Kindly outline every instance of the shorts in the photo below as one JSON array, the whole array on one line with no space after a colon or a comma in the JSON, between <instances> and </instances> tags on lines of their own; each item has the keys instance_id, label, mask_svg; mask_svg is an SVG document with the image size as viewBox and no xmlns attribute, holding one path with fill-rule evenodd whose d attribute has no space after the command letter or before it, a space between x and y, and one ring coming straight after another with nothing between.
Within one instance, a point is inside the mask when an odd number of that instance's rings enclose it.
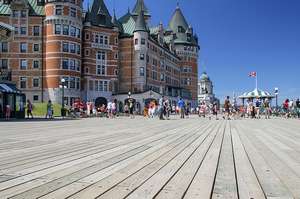
<instances>
[{"instance_id":1,"label":"shorts","mask_svg":"<svg viewBox=\"0 0 300 199\"><path fill-rule=\"evenodd\" d=\"M225 112L228 113L230 113L230 109L229 108L225 108Z\"/></svg>"}]
</instances>

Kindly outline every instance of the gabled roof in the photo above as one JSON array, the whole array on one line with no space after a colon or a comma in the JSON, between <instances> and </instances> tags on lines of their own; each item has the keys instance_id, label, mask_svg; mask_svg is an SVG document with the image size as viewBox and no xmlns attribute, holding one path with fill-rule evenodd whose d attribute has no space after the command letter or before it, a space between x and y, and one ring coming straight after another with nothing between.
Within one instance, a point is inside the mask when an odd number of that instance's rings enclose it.
<instances>
[{"instance_id":1,"label":"gabled roof","mask_svg":"<svg viewBox=\"0 0 300 199\"><path fill-rule=\"evenodd\" d=\"M27 4L28 2L29 10L29 15L32 16L43 16L45 15L44 6L38 6L37 4L37 0L24 0ZM0 15L10 15L11 13L11 5L9 4L4 4L2 0L0 3Z\"/></svg>"},{"instance_id":2,"label":"gabled roof","mask_svg":"<svg viewBox=\"0 0 300 199\"><path fill-rule=\"evenodd\" d=\"M174 32L178 32L178 26L179 26L183 27L185 31L189 28L187 27L189 27L187 22L180 8L178 7L180 6L177 6L175 11L169 23L169 28Z\"/></svg>"},{"instance_id":3,"label":"gabled roof","mask_svg":"<svg viewBox=\"0 0 300 199\"><path fill-rule=\"evenodd\" d=\"M92 25L108 27L112 28L113 26L112 22L112 18L103 0L93 0L91 6L86 14L85 22L90 22Z\"/></svg>"},{"instance_id":4,"label":"gabled roof","mask_svg":"<svg viewBox=\"0 0 300 199\"><path fill-rule=\"evenodd\" d=\"M134 32L140 31L145 32L147 32L148 31L145 20L144 16L144 12L145 11L141 10L138 16L136 21L135 26Z\"/></svg>"},{"instance_id":5,"label":"gabled roof","mask_svg":"<svg viewBox=\"0 0 300 199\"><path fill-rule=\"evenodd\" d=\"M146 16L150 16L150 15L149 11L144 2L144 0L137 0L135 5L132 11L132 14L136 16L140 14L139 13L143 10L144 11L144 15Z\"/></svg>"}]
</instances>

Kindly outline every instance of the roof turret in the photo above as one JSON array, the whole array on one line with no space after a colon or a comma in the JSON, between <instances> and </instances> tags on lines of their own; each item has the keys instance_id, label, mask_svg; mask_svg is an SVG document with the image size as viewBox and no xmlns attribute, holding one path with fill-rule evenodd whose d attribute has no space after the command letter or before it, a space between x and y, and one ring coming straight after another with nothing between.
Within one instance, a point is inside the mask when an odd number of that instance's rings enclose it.
<instances>
[{"instance_id":1,"label":"roof turret","mask_svg":"<svg viewBox=\"0 0 300 199\"><path fill-rule=\"evenodd\" d=\"M142 10L144 11L144 15L149 17L150 15L149 11L144 2L144 0L137 0L135 5L132 11L132 14L136 16L140 15L139 14Z\"/></svg>"},{"instance_id":2,"label":"roof turret","mask_svg":"<svg viewBox=\"0 0 300 199\"><path fill-rule=\"evenodd\" d=\"M144 15L144 11L142 10L140 10L140 12L138 16L136 21L135 26L134 32L140 31L144 32L148 32L148 30L146 24Z\"/></svg>"}]
</instances>

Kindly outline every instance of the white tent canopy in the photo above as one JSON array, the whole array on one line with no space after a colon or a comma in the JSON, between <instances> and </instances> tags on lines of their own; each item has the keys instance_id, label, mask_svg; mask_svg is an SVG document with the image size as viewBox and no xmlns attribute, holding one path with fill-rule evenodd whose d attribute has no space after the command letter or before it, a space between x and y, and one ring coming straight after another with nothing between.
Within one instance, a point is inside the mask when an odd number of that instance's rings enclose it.
<instances>
[{"instance_id":1,"label":"white tent canopy","mask_svg":"<svg viewBox=\"0 0 300 199\"><path fill-rule=\"evenodd\" d=\"M250 92L247 92L240 96L238 97L241 99L246 99L261 98L259 99L264 98L270 98L268 99L274 98L274 96L268 92L262 90L256 89Z\"/></svg>"}]
</instances>

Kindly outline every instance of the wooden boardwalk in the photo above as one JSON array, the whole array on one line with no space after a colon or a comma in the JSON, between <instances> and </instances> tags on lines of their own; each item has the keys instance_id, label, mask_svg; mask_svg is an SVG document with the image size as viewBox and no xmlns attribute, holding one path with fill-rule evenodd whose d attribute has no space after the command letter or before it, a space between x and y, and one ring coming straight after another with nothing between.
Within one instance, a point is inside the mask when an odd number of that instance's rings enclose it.
<instances>
[{"instance_id":1,"label":"wooden boardwalk","mask_svg":"<svg viewBox=\"0 0 300 199\"><path fill-rule=\"evenodd\" d=\"M99 118L72 121L0 123L0 199L8 198L13 199L59 199L63 198L76 199L117 199L121 198L140 199L156 198L161 199L199 199L214 198L253 199L268 198L285 199L300 198L300 120L267 120L211 121L194 117L186 120L178 120L162 121L139 118L132 120L125 118L113 120Z\"/></svg>"}]
</instances>

